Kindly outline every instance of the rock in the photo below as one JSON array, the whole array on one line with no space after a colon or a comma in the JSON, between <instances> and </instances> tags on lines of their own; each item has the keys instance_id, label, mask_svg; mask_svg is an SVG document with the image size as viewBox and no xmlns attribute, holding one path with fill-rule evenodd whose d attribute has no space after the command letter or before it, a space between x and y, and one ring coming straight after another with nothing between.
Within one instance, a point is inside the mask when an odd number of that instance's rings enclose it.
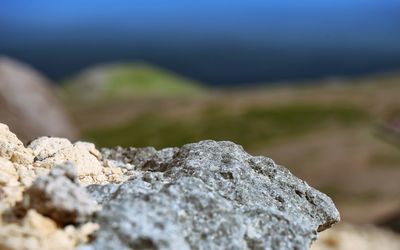
<instances>
[{"instance_id":1,"label":"rock","mask_svg":"<svg viewBox=\"0 0 400 250\"><path fill-rule=\"evenodd\" d=\"M67 139L63 138L50 137L44 136L45 137L40 137L32 141L28 146L32 151L34 155L36 160L41 161L42 161L48 158L52 157L61 150L66 148L68 147L72 147L72 143Z\"/></svg>"},{"instance_id":2,"label":"rock","mask_svg":"<svg viewBox=\"0 0 400 250\"><path fill-rule=\"evenodd\" d=\"M74 242L70 240L68 235L61 230L57 228L56 224L51 220L42 216L33 210L29 210L20 224L14 223L0 226L0 249L11 250L54 250L58 249L63 250L72 250L74 247Z\"/></svg>"},{"instance_id":3,"label":"rock","mask_svg":"<svg viewBox=\"0 0 400 250\"><path fill-rule=\"evenodd\" d=\"M103 168L101 163L98 158L100 153L95 149L94 145L89 143L77 142L73 144L68 140L63 138L45 137L41 137L29 143L28 148L32 150L36 159L35 164L42 167L51 169L54 166L64 163L68 161L72 163L76 166L78 172L79 178L88 184L94 182L93 177L100 177L106 179L103 175Z\"/></svg>"},{"instance_id":4,"label":"rock","mask_svg":"<svg viewBox=\"0 0 400 250\"><path fill-rule=\"evenodd\" d=\"M98 151L93 143L79 141L75 143L76 146L80 148L84 148L99 160L101 160L102 156L100 152Z\"/></svg>"},{"instance_id":5,"label":"rock","mask_svg":"<svg viewBox=\"0 0 400 250\"><path fill-rule=\"evenodd\" d=\"M61 225L84 223L95 212L100 208L97 205L86 192L84 188L78 186L77 182L78 182L77 176L73 164L65 164L53 168L47 176L38 177L33 183L24 193L23 199L18 205L19 208L25 210L34 209L43 215L53 219L56 222Z\"/></svg>"},{"instance_id":6,"label":"rock","mask_svg":"<svg viewBox=\"0 0 400 250\"><path fill-rule=\"evenodd\" d=\"M33 155L30 150L25 148L23 144L17 137L17 136L10 131L8 126L0 123L0 157L11 160L13 162L24 164L29 164L33 162Z\"/></svg>"},{"instance_id":7,"label":"rock","mask_svg":"<svg viewBox=\"0 0 400 250\"><path fill-rule=\"evenodd\" d=\"M48 80L29 66L7 57L0 56L0 112L1 122L7 123L25 143L39 136L46 135L67 137L72 139L76 136L76 132L60 102L58 96Z\"/></svg>"},{"instance_id":8,"label":"rock","mask_svg":"<svg viewBox=\"0 0 400 250\"><path fill-rule=\"evenodd\" d=\"M0 201L2 201L9 205L13 205L17 201L19 201L22 197L22 193L23 189L19 181L19 176L12 162L4 158L0 157Z\"/></svg>"},{"instance_id":9,"label":"rock","mask_svg":"<svg viewBox=\"0 0 400 250\"><path fill-rule=\"evenodd\" d=\"M0 210L4 209L5 207L12 206L14 203L22 198L23 183L27 182L26 176L21 176L22 172L29 174L27 170L25 166L29 166L33 163L34 157L32 151L25 148L22 142L17 137L17 136L10 131L7 125L0 123L0 204Z\"/></svg>"},{"instance_id":10,"label":"rock","mask_svg":"<svg viewBox=\"0 0 400 250\"><path fill-rule=\"evenodd\" d=\"M103 150L103 158L135 164L136 168L132 178L120 185L93 185L86 188L103 206L96 219L100 226L93 242L85 246L85 249L308 249L317 236L317 231L322 231L339 221L339 214L330 198L314 189L295 177L286 169L275 164L271 159L264 157L254 157L246 153L242 147L230 142L204 141L186 145L179 149L156 151L152 149L124 149Z\"/></svg>"},{"instance_id":11,"label":"rock","mask_svg":"<svg viewBox=\"0 0 400 250\"><path fill-rule=\"evenodd\" d=\"M160 165L172 158L174 154L178 151L178 148L166 148L159 151L152 147L138 148L131 147L126 149L119 147L112 149L102 148L103 157L108 165L111 161L115 166L118 166L124 168L129 168L130 165L138 170L151 170L149 169L160 167Z\"/></svg>"},{"instance_id":12,"label":"rock","mask_svg":"<svg viewBox=\"0 0 400 250\"><path fill-rule=\"evenodd\" d=\"M87 222L92 213L96 211L98 207L95 202L89 197L84 188L78 186L78 178L71 166L57 167L51 164L45 165L39 159L44 160L56 156L66 147L74 148L75 144L70 143L67 139L43 137L32 143L31 148L25 148L22 142L4 124L0 124L0 249L15 250L26 249L33 250L74 249L77 245L85 243L89 240L89 236L99 227L96 223ZM100 166L100 175L102 175L102 163L96 159L100 154L91 143L77 143L77 151L82 151L94 158L96 164ZM77 159L67 153L64 160ZM78 226L69 224L67 223L79 224ZM92 183L99 183L92 179Z\"/></svg>"},{"instance_id":13,"label":"rock","mask_svg":"<svg viewBox=\"0 0 400 250\"><path fill-rule=\"evenodd\" d=\"M231 142L203 141L178 148L155 149L151 147L102 149L101 154L92 143L80 142L72 143L67 139L51 137L41 137L31 142L26 149L22 143L6 126L0 124L0 249L72 249L78 246L79 250L124 249L308 249L320 232L339 221L339 214L330 198L307 185L267 157L255 157L246 153L242 147ZM90 243L88 238L96 230ZM89 185L83 188L80 184Z\"/></svg>"}]
</instances>

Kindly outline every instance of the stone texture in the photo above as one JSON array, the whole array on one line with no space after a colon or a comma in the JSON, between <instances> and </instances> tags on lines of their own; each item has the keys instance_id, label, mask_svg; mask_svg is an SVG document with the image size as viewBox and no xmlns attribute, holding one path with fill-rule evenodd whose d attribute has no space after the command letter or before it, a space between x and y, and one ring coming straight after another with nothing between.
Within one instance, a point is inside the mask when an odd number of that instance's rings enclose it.
<instances>
[{"instance_id":1,"label":"stone texture","mask_svg":"<svg viewBox=\"0 0 400 250\"><path fill-rule=\"evenodd\" d=\"M67 161L75 164L78 170L79 182L82 184L119 183L129 178L132 173L128 173L127 169L121 167L121 163L114 161L115 165L103 163L101 154L92 143L82 142L78 142L72 143L68 140L64 138L48 137L40 137L33 141L26 148L15 134L10 131L7 125L0 123L0 211L6 208L14 205L17 201L21 200L23 190L29 187L38 176L47 175L52 168Z\"/></svg>"},{"instance_id":2,"label":"stone texture","mask_svg":"<svg viewBox=\"0 0 400 250\"><path fill-rule=\"evenodd\" d=\"M4 158L0 157L0 200L9 205L16 204L14 203L22 198L22 193L23 189L19 181L19 176L12 162Z\"/></svg>"},{"instance_id":3,"label":"stone texture","mask_svg":"<svg viewBox=\"0 0 400 250\"><path fill-rule=\"evenodd\" d=\"M52 157L56 154L61 150L70 147L72 147L72 143L67 139L63 138L50 137L44 136L36 139L29 143L28 148L30 148L35 156L35 160L38 161L42 161L48 158Z\"/></svg>"},{"instance_id":4,"label":"stone texture","mask_svg":"<svg viewBox=\"0 0 400 250\"><path fill-rule=\"evenodd\" d=\"M318 232L326 229L339 220L339 214L329 198L295 177L287 170L266 157L255 157L246 153L242 147L231 142L204 141L186 145L180 148L169 148L158 150L151 147L102 149L100 153L93 144L84 142L71 143L67 138L41 137L31 142L27 148L22 143L5 125L0 125L0 249L72 249L78 246L79 250L110 249L308 249ZM88 242L90 236L97 229L92 241Z\"/></svg>"},{"instance_id":5,"label":"stone texture","mask_svg":"<svg viewBox=\"0 0 400 250\"><path fill-rule=\"evenodd\" d=\"M173 157L173 155L180 149L176 148L167 148L157 151L154 147L136 148L132 147L125 149L120 147L116 147L112 149L103 148L101 151L103 155L104 160L106 164L128 169L145 170L152 170L153 167L158 168L162 164L166 162Z\"/></svg>"},{"instance_id":6,"label":"stone texture","mask_svg":"<svg viewBox=\"0 0 400 250\"><path fill-rule=\"evenodd\" d=\"M21 222L20 224L14 223L0 226L0 249L17 249L21 250L44 249L64 249L66 250L73 249L73 244L68 238L68 236L58 229L55 223L51 220L44 217L33 210L30 210Z\"/></svg>"},{"instance_id":7,"label":"stone texture","mask_svg":"<svg viewBox=\"0 0 400 250\"><path fill-rule=\"evenodd\" d=\"M79 177L83 183L89 184L95 182L103 182L107 179L103 172L102 164L98 158L100 154L92 144L80 142L72 143L66 139L62 138L46 137L41 137L29 143L28 148L32 150L35 156L35 165L45 168L50 168L68 161L74 164L77 169Z\"/></svg>"},{"instance_id":8,"label":"stone texture","mask_svg":"<svg viewBox=\"0 0 400 250\"><path fill-rule=\"evenodd\" d=\"M78 245L88 241L88 237L99 227L91 222L76 228L72 226L69 226L63 229L58 227L56 223L50 219L45 217L33 210L29 210L21 221L5 224L0 224L0 249L5 250L72 250Z\"/></svg>"},{"instance_id":9,"label":"stone texture","mask_svg":"<svg viewBox=\"0 0 400 250\"><path fill-rule=\"evenodd\" d=\"M33 155L30 150L25 148L23 144L17 137L17 136L10 131L8 126L0 123L0 157L2 157L11 160L12 162L24 164L29 164L33 162Z\"/></svg>"},{"instance_id":10,"label":"stone texture","mask_svg":"<svg viewBox=\"0 0 400 250\"><path fill-rule=\"evenodd\" d=\"M310 187L303 181L296 178L286 169L275 164L271 159L264 157L254 157L246 153L242 147L230 142L204 141L186 145L179 149L169 149L156 152L152 149L127 149L103 150L104 158L133 164L136 168L135 173L131 179L120 185L94 185L86 188L104 207L98 214L96 221L100 226L94 241L84 249L308 249L312 241L316 239L317 232L326 229L339 220L339 214L331 200L325 195Z\"/></svg>"},{"instance_id":11,"label":"stone texture","mask_svg":"<svg viewBox=\"0 0 400 250\"><path fill-rule=\"evenodd\" d=\"M88 220L92 214L98 210L99 208L95 201L91 199L84 188L79 186L76 172L72 164L65 164L53 168L48 175L38 177L33 183L24 193L22 201L18 204L18 208L24 210L34 209L40 213L52 219L59 224L63 225L72 224L78 224L83 223Z\"/></svg>"}]
</instances>

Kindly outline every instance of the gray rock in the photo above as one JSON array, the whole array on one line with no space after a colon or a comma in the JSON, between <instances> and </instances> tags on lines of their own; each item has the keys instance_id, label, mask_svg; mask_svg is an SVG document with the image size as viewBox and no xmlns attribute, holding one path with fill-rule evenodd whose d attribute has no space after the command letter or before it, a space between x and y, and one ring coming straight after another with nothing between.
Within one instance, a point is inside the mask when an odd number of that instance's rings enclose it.
<instances>
[{"instance_id":1,"label":"gray rock","mask_svg":"<svg viewBox=\"0 0 400 250\"><path fill-rule=\"evenodd\" d=\"M308 249L313 240L317 238L317 231L322 231L339 221L339 214L330 198L309 186L303 181L295 177L286 169L275 164L271 159L264 157L254 157L246 153L242 147L230 142L203 141L198 143L188 144L179 149L170 149L159 151L152 149L127 149L103 150L103 158L126 161L138 166L132 178L120 185L94 185L86 188L103 207L94 220L100 224L100 228L91 244L84 246L84 249ZM150 161L152 167L145 167Z\"/></svg>"},{"instance_id":2,"label":"gray rock","mask_svg":"<svg viewBox=\"0 0 400 250\"><path fill-rule=\"evenodd\" d=\"M34 209L41 214L51 218L59 224L62 225L83 223L87 221L90 216L100 208L91 196L87 192L84 188L79 186L75 167L69 163L57 166L52 169L48 175L38 177L28 189L24 193L23 200L17 206L20 211L26 211L29 209Z\"/></svg>"},{"instance_id":3,"label":"gray rock","mask_svg":"<svg viewBox=\"0 0 400 250\"><path fill-rule=\"evenodd\" d=\"M178 148L167 148L157 151L154 147L136 148L132 147L125 149L120 147L116 147L112 149L102 148L101 152L105 161L110 160L118 161L124 164L130 164L135 166L136 170L143 170L156 171L172 158L174 154L178 152Z\"/></svg>"}]
</instances>

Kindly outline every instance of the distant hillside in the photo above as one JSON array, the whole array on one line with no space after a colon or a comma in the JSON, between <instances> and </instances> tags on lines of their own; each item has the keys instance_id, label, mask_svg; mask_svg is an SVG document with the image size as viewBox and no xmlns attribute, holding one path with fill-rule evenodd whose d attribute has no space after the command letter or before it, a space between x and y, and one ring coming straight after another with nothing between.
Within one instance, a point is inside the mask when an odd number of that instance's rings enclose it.
<instances>
[{"instance_id":1,"label":"distant hillside","mask_svg":"<svg viewBox=\"0 0 400 250\"><path fill-rule=\"evenodd\" d=\"M33 139L39 136L48 135L66 137L73 139L76 135L75 130L69 120L60 102L55 90L51 85L48 79L27 65L10 58L0 56L0 122L8 124L13 131L16 131L17 135L25 142Z\"/></svg>"},{"instance_id":2,"label":"distant hillside","mask_svg":"<svg viewBox=\"0 0 400 250\"><path fill-rule=\"evenodd\" d=\"M89 100L87 101L121 98L125 98L141 96L168 96L194 94L201 93L201 86L196 82L159 68L145 64L133 63L122 63L120 64L110 64L93 67L88 69L73 77L66 80L62 83L62 91L67 98L71 100Z\"/></svg>"}]
</instances>

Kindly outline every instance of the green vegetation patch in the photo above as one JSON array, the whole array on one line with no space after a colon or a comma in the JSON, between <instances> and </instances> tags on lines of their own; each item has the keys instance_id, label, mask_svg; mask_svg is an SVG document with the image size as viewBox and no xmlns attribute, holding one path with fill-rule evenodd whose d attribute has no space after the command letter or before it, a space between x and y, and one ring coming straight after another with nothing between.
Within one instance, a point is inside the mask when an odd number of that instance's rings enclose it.
<instances>
[{"instance_id":1,"label":"green vegetation patch","mask_svg":"<svg viewBox=\"0 0 400 250\"><path fill-rule=\"evenodd\" d=\"M394 149L390 151L374 152L374 154L371 154L369 158L369 166L372 168L391 168L395 169L396 168L400 168L400 155L397 148L394 148Z\"/></svg>"},{"instance_id":2,"label":"green vegetation patch","mask_svg":"<svg viewBox=\"0 0 400 250\"><path fill-rule=\"evenodd\" d=\"M191 80L168 71L150 65L138 63L120 63L118 64L102 65L87 69L81 73L62 82L60 89L61 93L67 101L73 102L78 101L86 101L90 102L97 101L106 101L123 98L157 96L176 96L197 95L203 93L204 90L198 82Z\"/></svg>"},{"instance_id":3,"label":"green vegetation patch","mask_svg":"<svg viewBox=\"0 0 400 250\"><path fill-rule=\"evenodd\" d=\"M167 94L192 94L200 91L199 85L195 82L167 71L143 64L138 64L136 65L122 65L113 69L108 76L108 82L106 90L109 95L139 95L158 94L162 95Z\"/></svg>"},{"instance_id":4,"label":"green vegetation patch","mask_svg":"<svg viewBox=\"0 0 400 250\"><path fill-rule=\"evenodd\" d=\"M192 119L173 119L158 113L147 114L137 118L128 123L117 127L87 131L84 135L85 139L93 142L100 146L105 146L109 147L118 145L126 147L130 146L139 147L151 145L159 148L171 146L180 146L186 143L207 139L233 141L244 146L249 150L269 143L275 140L289 138L313 131L317 131L330 125L351 126L366 119L368 115L362 111L352 107L343 106L327 107L315 105L287 105L274 107L255 107L249 108L238 114L230 114L225 112L224 108L217 109L213 108L213 112L204 112L200 114L194 114Z\"/></svg>"}]
</instances>

